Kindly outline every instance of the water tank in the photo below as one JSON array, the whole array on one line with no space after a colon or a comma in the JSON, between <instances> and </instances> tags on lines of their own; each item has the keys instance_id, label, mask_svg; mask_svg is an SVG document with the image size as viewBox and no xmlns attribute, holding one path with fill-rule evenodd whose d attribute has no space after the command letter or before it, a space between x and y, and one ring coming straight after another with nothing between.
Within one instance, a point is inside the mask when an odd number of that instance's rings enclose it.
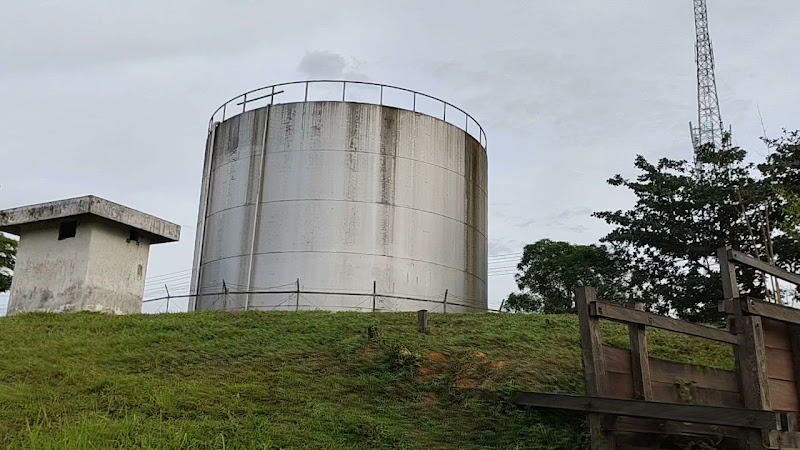
<instances>
[{"instance_id":1,"label":"water tank","mask_svg":"<svg viewBox=\"0 0 800 450\"><path fill-rule=\"evenodd\" d=\"M486 136L478 123L463 110L433 97L405 89L362 82L303 81L259 88L230 100L212 116L207 142L193 270L191 310L257 310L408 311L427 309L433 312L480 312L487 308L487 171ZM316 91L336 96L321 99Z\"/></svg>"}]
</instances>

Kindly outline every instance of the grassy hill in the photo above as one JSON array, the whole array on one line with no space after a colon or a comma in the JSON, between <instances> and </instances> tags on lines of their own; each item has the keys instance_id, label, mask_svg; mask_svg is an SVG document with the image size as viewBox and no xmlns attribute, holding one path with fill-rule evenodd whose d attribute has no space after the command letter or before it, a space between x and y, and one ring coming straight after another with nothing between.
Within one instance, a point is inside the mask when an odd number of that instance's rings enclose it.
<instances>
[{"instance_id":1,"label":"grassy hill","mask_svg":"<svg viewBox=\"0 0 800 450\"><path fill-rule=\"evenodd\" d=\"M508 314L431 315L429 335L416 333L416 313L247 312L112 316L87 313L57 315L31 314L0 319L0 446L18 449L81 448L256 449L284 448L421 449L529 448L538 449L584 448L588 439L582 417L556 412L521 411L509 404L503 394L515 389L573 393L583 393L578 324L575 316L512 315ZM651 333L649 342L652 356L730 369L730 355L711 343L664 333ZM609 343L626 347L627 331L610 323L604 332ZM380 336L377 342L368 340L366 329L376 325ZM497 398L487 399L481 392L498 392Z\"/></svg>"}]
</instances>

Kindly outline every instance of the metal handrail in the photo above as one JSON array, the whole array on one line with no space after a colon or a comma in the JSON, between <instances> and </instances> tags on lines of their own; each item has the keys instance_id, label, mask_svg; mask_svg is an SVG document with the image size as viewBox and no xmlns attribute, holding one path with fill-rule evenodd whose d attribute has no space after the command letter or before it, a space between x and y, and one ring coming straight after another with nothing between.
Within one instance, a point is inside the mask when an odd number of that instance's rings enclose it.
<instances>
[{"instance_id":1,"label":"metal handrail","mask_svg":"<svg viewBox=\"0 0 800 450\"><path fill-rule=\"evenodd\" d=\"M366 102L384 106L384 90L389 89L412 93L412 109L390 105L390 106L417 112L417 95L426 98L442 103L442 117L421 113L446 121L448 109L456 110L465 116L464 127L452 122L447 122L456 126L477 139L485 150L488 146L488 141L484 130L477 120L464 110L454 105L436 97L409 89L390 85L361 81L335 80L309 80L283 83L266 86L251 90L236 96L224 103L212 114L209 124L209 130L215 122L220 122L247 111L248 103L269 98L269 105L294 102L292 101L275 101L275 96L286 91L281 90L276 92L276 88L297 85L305 85L304 95L302 102L309 102L309 86L313 84L329 84L334 83L342 85L342 94L341 101L347 101L347 85L361 85L377 87L380 91L379 102ZM470 129L470 121L478 128L477 136ZM254 96L255 93L262 93Z\"/></svg>"}]
</instances>

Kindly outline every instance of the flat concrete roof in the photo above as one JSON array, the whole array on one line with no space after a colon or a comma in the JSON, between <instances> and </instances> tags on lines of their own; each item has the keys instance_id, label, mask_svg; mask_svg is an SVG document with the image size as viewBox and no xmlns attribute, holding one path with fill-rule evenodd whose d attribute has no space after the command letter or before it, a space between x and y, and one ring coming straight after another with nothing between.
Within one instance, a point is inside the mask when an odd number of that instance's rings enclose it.
<instances>
[{"instance_id":1,"label":"flat concrete roof","mask_svg":"<svg viewBox=\"0 0 800 450\"><path fill-rule=\"evenodd\" d=\"M138 230L146 235L153 244L179 241L181 226L156 217L92 195L8 209L0 211L0 231L12 234L19 235L22 225L55 220L78 216L89 215L100 217Z\"/></svg>"}]
</instances>

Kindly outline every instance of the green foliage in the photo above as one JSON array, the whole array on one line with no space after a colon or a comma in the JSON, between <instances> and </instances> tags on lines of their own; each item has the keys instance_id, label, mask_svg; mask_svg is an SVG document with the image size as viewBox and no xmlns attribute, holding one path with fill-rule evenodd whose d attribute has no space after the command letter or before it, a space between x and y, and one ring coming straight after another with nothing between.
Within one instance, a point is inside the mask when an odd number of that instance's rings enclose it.
<instances>
[{"instance_id":1,"label":"green foliage","mask_svg":"<svg viewBox=\"0 0 800 450\"><path fill-rule=\"evenodd\" d=\"M776 252L782 256L784 265L791 270L800 272L800 131L786 132L778 139L763 139L771 151L764 163L759 165L759 169L764 175L764 181L766 185L772 188L778 197L777 217L775 219L777 226L784 234L775 238L775 244Z\"/></svg>"},{"instance_id":2,"label":"green foliage","mask_svg":"<svg viewBox=\"0 0 800 450\"><path fill-rule=\"evenodd\" d=\"M7 237L0 232L0 293L8 291L11 285L12 272L14 268L18 245L18 241Z\"/></svg>"},{"instance_id":3,"label":"green foliage","mask_svg":"<svg viewBox=\"0 0 800 450\"><path fill-rule=\"evenodd\" d=\"M779 198L774 187L786 182L787 170L786 161L770 157L770 174L762 164L760 177L754 164L745 162L746 152L738 147L715 148L709 145L698 151L699 170L693 163L663 158L654 164L639 155L634 164L641 173L634 179L626 179L618 174L609 180L609 184L629 189L637 198L635 206L627 211L606 211L593 214L616 228L601 240L611 245L615 255L627 261L631 274L632 295L663 313L674 312L684 319L711 322L721 319L715 305L722 296L716 253L718 247L729 246L764 258L774 253L778 262L786 266L800 256L800 248L796 240L782 233L776 225L786 219L785 202ZM752 271L744 271L739 278L743 295L763 297L767 295L763 278Z\"/></svg>"},{"instance_id":4,"label":"green foliage","mask_svg":"<svg viewBox=\"0 0 800 450\"><path fill-rule=\"evenodd\" d=\"M574 312L574 289L579 286L592 286L597 288L600 297L609 301L623 301L625 296L624 282L625 268L610 255L606 247L598 245L579 245L543 239L525 247L518 269L520 273L516 277L517 284L522 293L513 293L505 300L504 309L511 311L537 312L551 314Z\"/></svg>"},{"instance_id":5,"label":"green foliage","mask_svg":"<svg viewBox=\"0 0 800 450\"><path fill-rule=\"evenodd\" d=\"M153 448L164 449L485 449L586 449L587 433L581 416L520 410L502 399L513 389L582 394L584 387L577 318L573 316L523 315L516 314L430 315L430 335L416 332L416 313L241 312L237 313L209 313L115 316L87 313L65 314L25 314L0 319L0 448L21 449ZM647 332L651 356L731 368L730 351L708 341L696 342L671 333ZM609 343L628 344L628 329L608 321L602 329ZM379 328L380 342L369 340L366 331L370 325ZM491 401L473 393L478 390L499 393L501 398Z\"/></svg>"}]
</instances>

